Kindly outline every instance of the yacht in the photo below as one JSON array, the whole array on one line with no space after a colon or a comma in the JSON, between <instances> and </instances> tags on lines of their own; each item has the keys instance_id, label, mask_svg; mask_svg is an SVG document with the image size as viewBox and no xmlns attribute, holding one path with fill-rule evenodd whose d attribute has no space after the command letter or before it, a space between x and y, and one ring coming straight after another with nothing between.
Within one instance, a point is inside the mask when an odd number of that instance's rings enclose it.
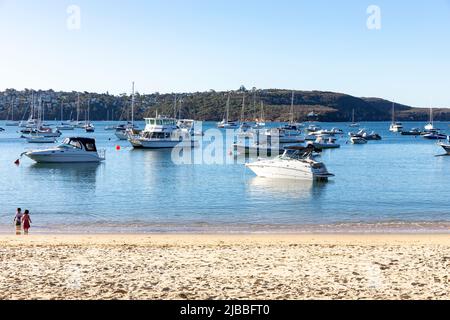
<instances>
[{"instance_id":1,"label":"yacht","mask_svg":"<svg viewBox=\"0 0 450 320\"><path fill-rule=\"evenodd\" d=\"M389 131L394 132L400 132L403 130L403 126L402 123L398 122L395 121L395 104L393 101L392 110L392 122L390 126Z\"/></svg>"},{"instance_id":2,"label":"yacht","mask_svg":"<svg viewBox=\"0 0 450 320\"><path fill-rule=\"evenodd\" d=\"M353 108L352 113L352 121L350 125L348 126L351 127L355 128L360 127L360 124L355 122L355 111Z\"/></svg>"},{"instance_id":3,"label":"yacht","mask_svg":"<svg viewBox=\"0 0 450 320\"><path fill-rule=\"evenodd\" d=\"M58 130L54 131L50 128L47 128L42 127L35 129L31 129L28 133L32 136L37 136L47 138L52 138L59 137L63 134Z\"/></svg>"},{"instance_id":4,"label":"yacht","mask_svg":"<svg viewBox=\"0 0 450 320\"><path fill-rule=\"evenodd\" d=\"M352 144L367 144L368 142L367 140L361 137L354 136L350 138Z\"/></svg>"},{"instance_id":5,"label":"yacht","mask_svg":"<svg viewBox=\"0 0 450 320\"><path fill-rule=\"evenodd\" d=\"M125 124L121 124L115 128L115 136L120 140L128 140L130 134L131 135L135 135L139 133L139 126L135 124L134 119L135 96L135 84L133 81L132 84L131 107L131 121L129 121Z\"/></svg>"},{"instance_id":6,"label":"yacht","mask_svg":"<svg viewBox=\"0 0 450 320\"><path fill-rule=\"evenodd\" d=\"M64 104L62 102L61 105L60 109L61 115L61 122L58 126L57 124L57 130L64 130L62 131L70 130L74 130L75 127L73 126L71 121L64 121L63 118L63 108Z\"/></svg>"},{"instance_id":7,"label":"yacht","mask_svg":"<svg viewBox=\"0 0 450 320\"><path fill-rule=\"evenodd\" d=\"M274 129L269 129L265 131L265 134L270 142L271 141L278 139L278 143L282 144L301 143L305 142L305 139L301 137L299 132L298 131L295 135L292 131L286 131L285 129L279 128L272 128Z\"/></svg>"},{"instance_id":8,"label":"yacht","mask_svg":"<svg viewBox=\"0 0 450 320\"><path fill-rule=\"evenodd\" d=\"M95 139L87 138L71 137L64 140L62 144L54 148L39 150L34 150L23 153L29 158L39 163L77 163L100 162L105 160L105 151L103 150L98 151L96 147Z\"/></svg>"},{"instance_id":9,"label":"yacht","mask_svg":"<svg viewBox=\"0 0 450 320\"><path fill-rule=\"evenodd\" d=\"M330 136L326 137L327 136L320 136L313 142L308 142L308 143L313 145L316 149L321 149L319 150L326 149L335 149L340 148L340 144L337 143L335 138L334 138Z\"/></svg>"},{"instance_id":10,"label":"yacht","mask_svg":"<svg viewBox=\"0 0 450 320\"><path fill-rule=\"evenodd\" d=\"M12 126L16 127L19 126L19 121L15 121L14 118L14 100L12 100L11 105L10 111L8 113L8 120L6 121L5 126ZM11 114L11 119L9 119L9 114Z\"/></svg>"},{"instance_id":11,"label":"yacht","mask_svg":"<svg viewBox=\"0 0 450 320\"><path fill-rule=\"evenodd\" d=\"M85 129L84 127L86 133L91 133L95 132L95 126L93 124L89 123L87 125L86 123Z\"/></svg>"},{"instance_id":12,"label":"yacht","mask_svg":"<svg viewBox=\"0 0 450 320\"><path fill-rule=\"evenodd\" d=\"M116 127L115 136L120 140L128 140L129 133L133 134L132 133L137 130L140 128L136 125L134 125L130 122L126 123L128 124L122 124Z\"/></svg>"},{"instance_id":13,"label":"yacht","mask_svg":"<svg viewBox=\"0 0 450 320\"><path fill-rule=\"evenodd\" d=\"M401 134L405 136L418 136L422 135L422 131L418 128L412 128L411 130L407 131L402 131L402 133Z\"/></svg>"},{"instance_id":14,"label":"yacht","mask_svg":"<svg viewBox=\"0 0 450 320\"><path fill-rule=\"evenodd\" d=\"M424 135L423 134L423 138L430 140L443 140L447 139L447 135L437 132L431 132Z\"/></svg>"},{"instance_id":15,"label":"yacht","mask_svg":"<svg viewBox=\"0 0 450 320\"><path fill-rule=\"evenodd\" d=\"M229 121L229 117L230 101L231 98L229 92L228 95L226 107L226 113L225 117L221 122L217 123L217 127L221 129L236 129L239 127L239 123L236 121Z\"/></svg>"},{"instance_id":16,"label":"yacht","mask_svg":"<svg viewBox=\"0 0 450 320\"><path fill-rule=\"evenodd\" d=\"M146 118L145 121L146 124L145 129L136 135L129 134L128 140L134 148L157 149L180 147L188 147L190 146L194 147L198 145L198 141L188 132L178 127L176 119L160 116L155 117L157 118Z\"/></svg>"},{"instance_id":17,"label":"yacht","mask_svg":"<svg viewBox=\"0 0 450 320\"><path fill-rule=\"evenodd\" d=\"M330 177L335 176L329 172L324 164L315 160L313 156L314 146L310 146L308 147L293 147L286 150L283 155L273 159L261 159L252 163L246 164L246 167L253 171L256 175L261 177L282 179L305 180L317 180L326 181Z\"/></svg>"},{"instance_id":18,"label":"yacht","mask_svg":"<svg viewBox=\"0 0 450 320\"><path fill-rule=\"evenodd\" d=\"M187 132L193 136L202 136L205 134L200 130L196 130L195 127L196 127L195 124L196 121L192 119L181 119L177 121L177 124L179 128Z\"/></svg>"},{"instance_id":19,"label":"yacht","mask_svg":"<svg viewBox=\"0 0 450 320\"><path fill-rule=\"evenodd\" d=\"M56 129L61 131L65 131L74 130L75 127L69 122L61 122L60 124L56 126Z\"/></svg>"}]
</instances>

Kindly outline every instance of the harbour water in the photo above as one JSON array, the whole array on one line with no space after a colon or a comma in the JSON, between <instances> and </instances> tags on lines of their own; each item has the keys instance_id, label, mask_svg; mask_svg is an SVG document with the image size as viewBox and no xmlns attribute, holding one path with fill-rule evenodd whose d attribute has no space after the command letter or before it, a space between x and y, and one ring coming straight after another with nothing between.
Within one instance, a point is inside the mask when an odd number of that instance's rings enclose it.
<instances>
[{"instance_id":1,"label":"harbour water","mask_svg":"<svg viewBox=\"0 0 450 320\"><path fill-rule=\"evenodd\" d=\"M15 208L31 209L34 233L128 233L251 232L450 232L450 157L436 156L445 153L434 141L428 141L420 137L401 136L388 131L389 122L362 123L362 127L378 132L383 137L383 141L372 141L365 145L346 144L349 126L343 123L321 123L323 128L339 127L347 133L337 141L342 145L340 149L323 151L321 159L335 176L327 183L275 180L258 178L241 163L222 165L174 165L170 150L133 150L127 141L117 141L113 131L103 130L111 122L95 123L96 132L88 134L80 130L63 132L64 136L91 136L96 138L98 148L106 149L106 162L96 165L39 165L24 157L18 167L13 163L26 149L46 147L27 144L14 127L4 127L4 121L0 123L7 131L0 133L0 232L11 232ZM426 123L405 123L405 128L423 127ZM435 125L449 132L449 123L442 122ZM213 128L215 123L205 123L204 129Z\"/></svg>"}]
</instances>

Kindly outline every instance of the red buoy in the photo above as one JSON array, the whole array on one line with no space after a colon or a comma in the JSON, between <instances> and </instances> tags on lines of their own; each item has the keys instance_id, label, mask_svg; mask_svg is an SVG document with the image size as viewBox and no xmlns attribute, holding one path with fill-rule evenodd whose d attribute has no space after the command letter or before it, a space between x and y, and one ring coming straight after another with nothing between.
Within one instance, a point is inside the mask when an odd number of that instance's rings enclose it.
<instances>
[{"instance_id":1,"label":"red buoy","mask_svg":"<svg viewBox=\"0 0 450 320\"><path fill-rule=\"evenodd\" d=\"M19 164L20 166L20 160L18 159L13 163L18 166Z\"/></svg>"},{"instance_id":2,"label":"red buoy","mask_svg":"<svg viewBox=\"0 0 450 320\"><path fill-rule=\"evenodd\" d=\"M118 151L122 150L121 149L121 148L118 144L116 147L117 152Z\"/></svg>"}]
</instances>

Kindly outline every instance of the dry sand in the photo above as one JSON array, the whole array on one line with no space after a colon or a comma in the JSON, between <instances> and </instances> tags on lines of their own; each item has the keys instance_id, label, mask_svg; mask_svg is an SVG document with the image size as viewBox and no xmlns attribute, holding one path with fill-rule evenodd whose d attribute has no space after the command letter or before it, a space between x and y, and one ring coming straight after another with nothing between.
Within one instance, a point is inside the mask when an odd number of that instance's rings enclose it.
<instances>
[{"instance_id":1,"label":"dry sand","mask_svg":"<svg viewBox=\"0 0 450 320\"><path fill-rule=\"evenodd\" d=\"M450 299L450 235L441 235L216 235L116 235L0 237L0 299Z\"/></svg>"}]
</instances>

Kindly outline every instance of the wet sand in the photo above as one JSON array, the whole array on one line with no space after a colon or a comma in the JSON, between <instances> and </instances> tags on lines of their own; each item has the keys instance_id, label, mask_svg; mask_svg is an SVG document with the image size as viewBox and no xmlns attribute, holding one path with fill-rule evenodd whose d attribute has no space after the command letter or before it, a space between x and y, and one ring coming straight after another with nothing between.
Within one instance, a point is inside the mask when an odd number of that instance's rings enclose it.
<instances>
[{"instance_id":1,"label":"wet sand","mask_svg":"<svg viewBox=\"0 0 450 320\"><path fill-rule=\"evenodd\" d=\"M0 236L0 299L450 299L450 235L420 235L76 235Z\"/></svg>"}]
</instances>

